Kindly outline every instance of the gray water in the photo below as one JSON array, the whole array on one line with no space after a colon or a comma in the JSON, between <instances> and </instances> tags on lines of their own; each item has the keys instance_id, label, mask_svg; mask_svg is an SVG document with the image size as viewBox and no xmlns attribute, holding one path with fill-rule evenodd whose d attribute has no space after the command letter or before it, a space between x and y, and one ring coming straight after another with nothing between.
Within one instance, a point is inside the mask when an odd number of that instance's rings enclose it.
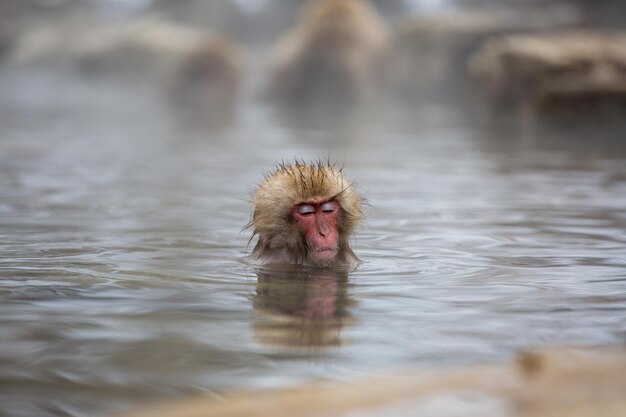
<instances>
[{"instance_id":1,"label":"gray water","mask_svg":"<svg viewBox=\"0 0 626 417\"><path fill-rule=\"evenodd\" d=\"M560 345L623 345L626 331L626 145L594 137L573 140L529 135L496 137L470 125L453 110L433 105L412 113L400 108L386 108L374 117L343 121L332 129L301 127L281 121L266 107L251 99L243 101L236 123L219 131L186 122L155 92L140 87L45 73L5 72L0 75L0 293L0 415L13 417L88 416L119 411L135 405L201 393L214 396L231 389L252 389L289 386L317 379L351 378L386 369L449 366L509 359L518 349ZM248 248L249 198L263 175L282 159L330 157L339 160L369 202L367 221L352 245L363 263L349 275L320 271L257 271L242 262Z\"/></svg>"}]
</instances>

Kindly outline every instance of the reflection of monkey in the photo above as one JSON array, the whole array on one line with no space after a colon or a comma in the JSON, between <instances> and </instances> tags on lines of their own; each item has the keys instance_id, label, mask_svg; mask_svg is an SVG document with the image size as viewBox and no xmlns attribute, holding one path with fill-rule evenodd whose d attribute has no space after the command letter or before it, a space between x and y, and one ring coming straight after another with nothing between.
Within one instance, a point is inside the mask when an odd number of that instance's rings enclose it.
<instances>
[{"instance_id":1,"label":"reflection of monkey","mask_svg":"<svg viewBox=\"0 0 626 417\"><path fill-rule=\"evenodd\" d=\"M338 107L353 105L368 101L380 90L382 82L382 66L388 46L388 33L387 28L374 9L362 0L318 0L312 2L303 14L299 25L286 35L275 50L274 63L269 85L269 94L282 104L300 107L315 107L332 104Z\"/></svg>"},{"instance_id":2,"label":"reflection of monkey","mask_svg":"<svg viewBox=\"0 0 626 417\"><path fill-rule=\"evenodd\" d=\"M263 318L254 324L254 330L258 340L265 344L298 347L312 347L335 346L341 344L340 331L349 318L347 309L350 302L347 293L347 273L318 269L305 269L289 268L281 270L261 270L257 272L258 278L257 292L253 299L254 310Z\"/></svg>"},{"instance_id":3,"label":"reflection of monkey","mask_svg":"<svg viewBox=\"0 0 626 417\"><path fill-rule=\"evenodd\" d=\"M341 170L330 162L313 164L296 163L281 165L260 184L253 198L254 212L249 226L258 237L258 242L249 258L251 263L262 264L299 264L323 267L341 267L345 269L354 269L359 261L350 247L349 238L362 221L363 213L361 204L362 199L357 192L353 183L344 178Z\"/></svg>"},{"instance_id":4,"label":"reflection of monkey","mask_svg":"<svg viewBox=\"0 0 626 417\"><path fill-rule=\"evenodd\" d=\"M231 41L224 39L215 39L198 46L185 57L174 77L171 88L172 95L177 105L184 110L190 110L205 118L216 122L231 118L239 94L242 68L242 55L238 47Z\"/></svg>"}]
</instances>

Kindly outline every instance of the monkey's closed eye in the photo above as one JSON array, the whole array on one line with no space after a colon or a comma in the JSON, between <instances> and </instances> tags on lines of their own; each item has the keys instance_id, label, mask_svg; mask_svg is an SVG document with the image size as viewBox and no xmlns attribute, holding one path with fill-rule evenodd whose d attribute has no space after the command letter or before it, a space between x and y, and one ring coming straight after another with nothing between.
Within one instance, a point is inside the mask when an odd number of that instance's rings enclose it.
<instances>
[{"instance_id":1,"label":"monkey's closed eye","mask_svg":"<svg viewBox=\"0 0 626 417\"><path fill-rule=\"evenodd\" d=\"M335 211L337 209L338 205L337 203L333 201L328 201L330 202L323 203L321 206L322 211L328 213Z\"/></svg>"},{"instance_id":2,"label":"monkey's closed eye","mask_svg":"<svg viewBox=\"0 0 626 417\"><path fill-rule=\"evenodd\" d=\"M311 205L307 204L303 204L298 207L298 213L302 215L309 215L314 213L315 212L315 208Z\"/></svg>"}]
</instances>

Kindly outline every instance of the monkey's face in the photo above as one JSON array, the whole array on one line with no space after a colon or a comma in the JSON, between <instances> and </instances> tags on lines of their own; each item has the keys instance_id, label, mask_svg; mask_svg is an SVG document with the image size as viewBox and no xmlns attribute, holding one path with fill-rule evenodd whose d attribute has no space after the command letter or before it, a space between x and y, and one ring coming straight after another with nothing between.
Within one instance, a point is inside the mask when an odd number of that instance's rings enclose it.
<instances>
[{"instance_id":1,"label":"monkey's face","mask_svg":"<svg viewBox=\"0 0 626 417\"><path fill-rule=\"evenodd\" d=\"M340 206L338 202L333 200L325 201L314 200L296 204L293 209L293 214L298 228L303 235L307 250L307 260L311 263L318 266L330 266L336 259L340 249L338 228L340 211Z\"/></svg>"}]
</instances>

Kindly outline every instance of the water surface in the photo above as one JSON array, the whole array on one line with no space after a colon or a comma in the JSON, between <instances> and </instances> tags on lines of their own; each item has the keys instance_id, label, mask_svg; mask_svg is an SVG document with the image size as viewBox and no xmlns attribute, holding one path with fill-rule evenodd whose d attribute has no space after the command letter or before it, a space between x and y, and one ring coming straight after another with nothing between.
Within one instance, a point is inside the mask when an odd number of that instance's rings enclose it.
<instances>
[{"instance_id":1,"label":"water surface","mask_svg":"<svg viewBox=\"0 0 626 417\"><path fill-rule=\"evenodd\" d=\"M199 393L218 395L225 390L284 386L320 378L345 378L396 367L430 367L508 359L517 350L535 346L624 344L626 333L626 157L625 145L589 137L587 141L539 136L498 138L472 126L452 110L433 106L411 114L391 107L373 117L346 121L328 129L286 123L254 100L243 101L236 124L216 131L182 120L155 90L40 72L4 72L0 75L0 282L0 415L13 417L82 416L112 412L146 402ZM282 159L330 157L339 160L369 202L367 220L353 247L363 262L356 272L345 274L311 270L296 272L256 271L241 261L248 249L249 198L263 174Z\"/></svg>"}]
</instances>

